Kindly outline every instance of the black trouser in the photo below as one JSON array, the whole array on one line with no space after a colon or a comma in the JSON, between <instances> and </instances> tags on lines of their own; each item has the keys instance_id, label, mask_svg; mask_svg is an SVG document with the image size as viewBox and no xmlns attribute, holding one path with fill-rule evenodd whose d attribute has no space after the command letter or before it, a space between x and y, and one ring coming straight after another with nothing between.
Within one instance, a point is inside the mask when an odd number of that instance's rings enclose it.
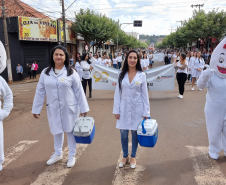
<instances>
[{"instance_id":1,"label":"black trouser","mask_svg":"<svg viewBox=\"0 0 226 185\"><path fill-rule=\"evenodd\" d=\"M28 74L31 80L31 75L32 75L30 70L28 73Z\"/></svg>"},{"instance_id":2,"label":"black trouser","mask_svg":"<svg viewBox=\"0 0 226 185\"><path fill-rule=\"evenodd\" d=\"M188 79L187 80L189 81L191 77L191 74L188 74Z\"/></svg>"},{"instance_id":3,"label":"black trouser","mask_svg":"<svg viewBox=\"0 0 226 185\"><path fill-rule=\"evenodd\" d=\"M23 75L21 73L17 73L18 77L18 81L21 81L23 79Z\"/></svg>"},{"instance_id":4,"label":"black trouser","mask_svg":"<svg viewBox=\"0 0 226 185\"><path fill-rule=\"evenodd\" d=\"M91 96L92 90L92 78L88 79L86 79L82 78L83 82L82 80L82 84L84 91L85 95L86 95L86 91L87 81L88 83L89 89L89 93Z\"/></svg>"},{"instance_id":5,"label":"black trouser","mask_svg":"<svg viewBox=\"0 0 226 185\"><path fill-rule=\"evenodd\" d=\"M36 78L36 72L38 71L34 70L32 71L33 73L33 78Z\"/></svg>"},{"instance_id":6,"label":"black trouser","mask_svg":"<svg viewBox=\"0 0 226 185\"><path fill-rule=\"evenodd\" d=\"M184 93L184 86L187 79L187 74L185 73L177 73L177 79L179 87L179 91L180 95L183 95Z\"/></svg>"}]
</instances>

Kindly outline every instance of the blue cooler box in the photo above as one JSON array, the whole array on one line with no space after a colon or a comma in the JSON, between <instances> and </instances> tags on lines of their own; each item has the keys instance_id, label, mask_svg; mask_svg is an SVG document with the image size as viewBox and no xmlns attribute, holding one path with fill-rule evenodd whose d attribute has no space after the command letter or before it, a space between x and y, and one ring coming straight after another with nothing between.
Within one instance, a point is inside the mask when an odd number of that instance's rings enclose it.
<instances>
[{"instance_id":1,"label":"blue cooler box","mask_svg":"<svg viewBox=\"0 0 226 185\"><path fill-rule=\"evenodd\" d=\"M138 139L140 146L147 147L154 147L157 141L158 137L158 125L156 121L157 120L151 119L146 119L148 120L143 120L139 125L137 131Z\"/></svg>"},{"instance_id":2,"label":"blue cooler box","mask_svg":"<svg viewBox=\"0 0 226 185\"><path fill-rule=\"evenodd\" d=\"M95 133L95 128L94 119L91 117L79 117L76 121L73 133L75 137L76 143L87 144L88 144L92 143Z\"/></svg>"}]
</instances>

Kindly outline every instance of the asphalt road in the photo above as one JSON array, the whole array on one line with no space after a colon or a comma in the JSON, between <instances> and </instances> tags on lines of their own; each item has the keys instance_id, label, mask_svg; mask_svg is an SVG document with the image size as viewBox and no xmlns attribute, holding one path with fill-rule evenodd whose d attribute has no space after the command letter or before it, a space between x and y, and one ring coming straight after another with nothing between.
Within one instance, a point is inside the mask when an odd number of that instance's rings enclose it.
<instances>
[{"instance_id":1,"label":"asphalt road","mask_svg":"<svg viewBox=\"0 0 226 185\"><path fill-rule=\"evenodd\" d=\"M95 119L96 128L96 132L93 143L89 145L78 145L77 152L77 158L75 166L71 169L66 168L67 151L67 142L65 136L64 152L65 150L64 158L65 159L47 168L46 162L54 151L53 144L53 137L49 130L45 105L43 108L40 119L34 119L31 113L32 104L37 83L10 85L14 95L14 107L9 117L4 120L5 154L6 158L3 171L0 172L0 184L5 185L62 185L74 184L79 185L108 185L112 184L117 185L132 185L139 184L146 185L150 184L155 185L202 185L206 184L211 185L217 184L221 185L226 184L226 180L224 175L226 172L226 159L221 151L219 160L215 161L210 159L207 154L208 140L205 122L204 109L206 90L200 91L195 86L195 91L191 91L191 84L186 82L186 89L183 100L178 98L178 87L175 83L175 91L155 91L149 92L151 115L152 118L156 119L159 125L159 138L155 148L150 148L138 147L137 166L136 170L131 170L128 166L122 169L117 169L118 161L121 157L120 133L116 126L116 121L112 112L114 91L109 91L93 90L93 98L87 98L91 111L87 114ZM163 62L156 62L155 67L163 64Z\"/></svg>"}]
</instances>

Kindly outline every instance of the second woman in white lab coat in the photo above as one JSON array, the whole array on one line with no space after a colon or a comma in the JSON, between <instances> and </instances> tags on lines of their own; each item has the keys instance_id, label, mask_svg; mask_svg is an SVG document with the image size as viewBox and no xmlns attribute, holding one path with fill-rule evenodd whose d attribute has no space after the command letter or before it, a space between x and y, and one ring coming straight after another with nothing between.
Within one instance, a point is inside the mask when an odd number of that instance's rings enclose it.
<instances>
[{"instance_id":1,"label":"second woman in white lab coat","mask_svg":"<svg viewBox=\"0 0 226 185\"><path fill-rule=\"evenodd\" d=\"M147 70L149 65L149 58L148 58L146 53L144 53L143 58L141 60L141 66L143 71Z\"/></svg>"},{"instance_id":2,"label":"second woman in white lab coat","mask_svg":"<svg viewBox=\"0 0 226 185\"><path fill-rule=\"evenodd\" d=\"M63 158L62 154L62 150L64 139L64 132L66 132L67 136L69 151L69 156L67 164L68 167L72 167L75 163L76 143L75 138L73 134L73 130L76 119L79 117L80 112L85 116L89 110L89 107L78 74L71 67L69 63L69 59L67 51L64 47L59 45L54 48L51 53L51 57L50 66L42 71L37 87L35 96L33 104L32 113L35 118L39 118L39 117L46 97L46 107L50 130L54 137L54 147L55 151L54 153L47 162L47 165L51 165L55 163Z\"/></svg>"},{"instance_id":3,"label":"second woman in white lab coat","mask_svg":"<svg viewBox=\"0 0 226 185\"><path fill-rule=\"evenodd\" d=\"M131 168L136 168L136 153L138 145L137 128L142 119L150 117L150 111L149 98L146 77L145 73L143 73L141 68L140 59L136 51L132 50L127 54L122 71L119 75L118 81L115 92L114 99L114 104L113 113L117 120L117 124L116 128L120 129L121 137L121 141L123 153L123 157L118 167L123 167L129 159L128 146L128 134L130 129L132 133L132 151L130 161Z\"/></svg>"},{"instance_id":4,"label":"second woman in white lab coat","mask_svg":"<svg viewBox=\"0 0 226 185\"><path fill-rule=\"evenodd\" d=\"M83 70L80 64L81 62L81 57L79 56L78 60L75 64L75 68L80 78L81 83L82 82L82 78Z\"/></svg>"}]
</instances>

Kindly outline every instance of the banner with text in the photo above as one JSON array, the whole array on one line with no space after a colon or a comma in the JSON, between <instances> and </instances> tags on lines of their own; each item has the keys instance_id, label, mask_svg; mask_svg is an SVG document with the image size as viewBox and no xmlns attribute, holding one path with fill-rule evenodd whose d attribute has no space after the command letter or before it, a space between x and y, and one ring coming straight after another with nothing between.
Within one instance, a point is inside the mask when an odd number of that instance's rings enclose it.
<instances>
[{"instance_id":1,"label":"banner with text","mask_svg":"<svg viewBox=\"0 0 226 185\"><path fill-rule=\"evenodd\" d=\"M19 31L19 40L36 41L44 41L57 42L57 24L56 20L49 19L45 19L30 17L20 17L19 15L18 19Z\"/></svg>"},{"instance_id":2,"label":"banner with text","mask_svg":"<svg viewBox=\"0 0 226 185\"><path fill-rule=\"evenodd\" d=\"M146 73L148 89L151 90L174 90L175 80L175 69L173 65L172 64L170 65L162 66L144 71ZM120 73L120 70L109 67L107 67L99 65L94 65L93 68L94 66L92 73L92 85L93 89L108 90L115 90L117 83L118 74Z\"/></svg>"},{"instance_id":3,"label":"banner with text","mask_svg":"<svg viewBox=\"0 0 226 185\"><path fill-rule=\"evenodd\" d=\"M153 61L164 61L164 53L155 53L157 54L153 54Z\"/></svg>"}]
</instances>

